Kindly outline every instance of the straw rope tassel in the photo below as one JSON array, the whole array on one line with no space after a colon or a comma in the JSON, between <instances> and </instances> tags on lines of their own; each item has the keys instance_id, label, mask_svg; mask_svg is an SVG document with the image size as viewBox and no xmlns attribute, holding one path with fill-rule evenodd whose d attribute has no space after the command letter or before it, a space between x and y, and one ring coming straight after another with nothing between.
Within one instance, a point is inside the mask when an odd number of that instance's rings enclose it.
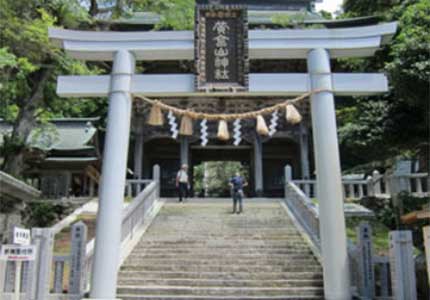
<instances>
[{"instance_id":1,"label":"straw rope tassel","mask_svg":"<svg viewBox=\"0 0 430 300\"><path fill-rule=\"evenodd\" d=\"M158 101L155 101L152 105L147 123L150 125L155 126L162 126L164 122L163 114L162 113L161 108Z\"/></svg>"},{"instance_id":2,"label":"straw rope tassel","mask_svg":"<svg viewBox=\"0 0 430 300\"><path fill-rule=\"evenodd\" d=\"M227 122L224 120L220 120L219 123L218 127L218 131L217 135L218 139L223 140L221 141L226 141L230 139L230 134L229 134Z\"/></svg>"},{"instance_id":3,"label":"straw rope tassel","mask_svg":"<svg viewBox=\"0 0 430 300\"><path fill-rule=\"evenodd\" d=\"M191 119L189 115L185 114L182 117L181 121L180 130L179 134L186 136L191 136L193 133L193 124Z\"/></svg>"},{"instance_id":4,"label":"straw rope tassel","mask_svg":"<svg viewBox=\"0 0 430 300\"><path fill-rule=\"evenodd\" d=\"M265 121L262 115L258 115L257 118L257 127L256 129L257 133L263 136L265 136L269 135L269 130Z\"/></svg>"},{"instance_id":5,"label":"straw rope tassel","mask_svg":"<svg viewBox=\"0 0 430 300\"><path fill-rule=\"evenodd\" d=\"M294 125L299 123L302 121L302 117L301 115L293 104L287 104L286 107L286 118L287 122Z\"/></svg>"}]
</instances>

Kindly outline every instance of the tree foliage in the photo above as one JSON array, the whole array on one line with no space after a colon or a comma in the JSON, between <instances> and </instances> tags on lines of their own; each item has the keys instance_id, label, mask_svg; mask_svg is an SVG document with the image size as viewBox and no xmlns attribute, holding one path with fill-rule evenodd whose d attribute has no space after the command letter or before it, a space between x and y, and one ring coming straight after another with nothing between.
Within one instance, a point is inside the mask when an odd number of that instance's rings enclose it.
<instances>
[{"instance_id":1,"label":"tree foliage","mask_svg":"<svg viewBox=\"0 0 430 300\"><path fill-rule=\"evenodd\" d=\"M91 110L98 110L97 102L82 101L78 102L61 99L55 94L57 76L61 74L94 74L99 72L99 68L70 58L61 50L51 44L48 37L48 28L52 26L59 26L71 28L84 28L90 26L90 19L88 13L81 5L79 1L54 0L48 1L30 1L18 0L12 1L0 0L0 29L1 33L0 58L0 90L1 94L0 103L0 117L14 124L13 131L10 136L5 137L1 155L5 158L3 167L8 173L20 177L25 168L25 153L27 146L26 141L33 127L39 122L55 116L69 116L91 114Z\"/></svg>"},{"instance_id":2,"label":"tree foliage","mask_svg":"<svg viewBox=\"0 0 430 300\"><path fill-rule=\"evenodd\" d=\"M428 146L429 132L429 110L430 42L428 31L430 27L430 0L400 1L370 1L348 0L344 2L345 13L341 18L375 15L386 21L397 21L399 29L393 40L372 58L360 59L345 59L340 62L340 67L344 70L355 72L383 72L387 74L390 84L390 91L388 95L358 98L348 102L344 101L339 107L338 113L340 126L339 131L344 161L347 167L377 161L383 161L388 158L398 155L416 153L418 149Z\"/></svg>"}]
</instances>

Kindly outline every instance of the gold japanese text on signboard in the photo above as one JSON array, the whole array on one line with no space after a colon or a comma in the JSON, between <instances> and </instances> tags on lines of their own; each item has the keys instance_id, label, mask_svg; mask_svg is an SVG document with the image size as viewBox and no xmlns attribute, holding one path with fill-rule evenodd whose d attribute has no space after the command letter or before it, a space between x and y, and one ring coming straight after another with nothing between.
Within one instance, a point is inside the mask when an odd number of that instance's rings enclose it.
<instances>
[{"instance_id":1,"label":"gold japanese text on signboard","mask_svg":"<svg viewBox=\"0 0 430 300\"><path fill-rule=\"evenodd\" d=\"M248 35L247 12L242 6L221 6L199 5L197 8L196 36L195 40L196 44L196 86L198 91L242 91L248 89L248 72L249 67L248 50Z\"/></svg>"}]
</instances>

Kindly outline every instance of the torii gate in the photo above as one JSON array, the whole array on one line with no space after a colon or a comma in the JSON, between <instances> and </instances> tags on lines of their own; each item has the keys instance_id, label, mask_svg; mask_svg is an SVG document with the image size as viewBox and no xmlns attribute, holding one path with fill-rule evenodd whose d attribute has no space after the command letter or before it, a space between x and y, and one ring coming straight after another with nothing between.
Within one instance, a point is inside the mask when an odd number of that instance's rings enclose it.
<instances>
[{"instance_id":1,"label":"torii gate","mask_svg":"<svg viewBox=\"0 0 430 300\"><path fill-rule=\"evenodd\" d=\"M372 56L377 49L389 42L396 30L396 22L376 25L340 29L268 30L249 30L249 59L307 59L308 74L270 73L249 74L249 91L232 94L227 92L212 92L209 96L286 96L299 95L309 91L319 89L332 91L320 92L311 97L312 123L317 173L320 216L321 246L323 261L325 299L343 300L351 298L340 164L335 113L334 95L356 96L387 92L389 88L385 74L341 74L331 73L330 58L363 57ZM125 182L132 102L132 95L159 96L167 97L188 96L204 97L208 94L195 91L194 74L134 74L135 61L190 60L194 60L194 37L192 31L132 32L97 32L75 31L52 28L48 31L50 39L74 58L90 61L113 61L112 75L96 76L59 76L57 92L62 97L109 97L108 119L103 161L101 186L99 192L100 202L97 220L95 252L91 284L91 298L112 300L116 298L117 276L120 246L122 204Z\"/></svg>"}]
</instances>

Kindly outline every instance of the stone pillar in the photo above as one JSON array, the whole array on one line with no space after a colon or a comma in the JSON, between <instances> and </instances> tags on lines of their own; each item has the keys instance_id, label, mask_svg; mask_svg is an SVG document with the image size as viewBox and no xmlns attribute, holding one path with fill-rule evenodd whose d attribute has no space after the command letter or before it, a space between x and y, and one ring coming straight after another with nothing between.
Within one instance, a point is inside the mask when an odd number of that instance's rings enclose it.
<instances>
[{"instance_id":1,"label":"stone pillar","mask_svg":"<svg viewBox=\"0 0 430 300\"><path fill-rule=\"evenodd\" d=\"M426 226L422 228L424 229L423 230L424 241L426 260L426 265L429 283L430 285L430 226Z\"/></svg>"},{"instance_id":2,"label":"stone pillar","mask_svg":"<svg viewBox=\"0 0 430 300\"><path fill-rule=\"evenodd\" d=\"M161 173L160 166L158 165L154 165L153 168L153 180L155 180L157 184L157 198L161 197L160 196L161 184Z\"/></svg>"},{"instance_id":3,"label":"stone pillar","mask_svg":"<svg viewBox=\"0 0 430 300\"><path fill-rule=\"evenodd\" d=\"M136 133L134 149L134 177L137 179L142 179L143 177L143 159L144 141L142 131L142 124L140 124L144 121L140 119L142 118L138 118L136 121L140 123L137 126L138 129Z\"/></svg>"},{"instance_id":4,"label":"stone pillar","mask_svg":"<svg viewBox=\"0 0 430 300\"><path fill-rule=\"evenodd\" d=\"M90 181L89 184L89 195L90 197L94 197L95 195L95 185L96 183L93 178L90 177L89 180Z\"/></svg>"},{"instance_id":5,"label":"stone pillar","mask_svg":"<svg viewBox=\"0 0 430 300\"><path fill-rule=\"evenodd\" d=\"M256 133L255 132L254 145L254 168L255 188L256 196L260 198L263 194L264 189L263 184L263 173L262 144L261 137Z\"/></svg>"},{"instance_id":6,"label":"stone pillar","mask_svg":"<svg viewBox=\"0 0 430 300\"><path fill-rule=\"evenodd\" d=\"M308 129L306 125L302 122L300 125L300 151L301 167L302 179L309 179L310 177L309 156L309 140Z\"/></svg>"},{"instance_id":7,"label":"stone pillar","mask_svg":"<svg viewBox=\"0 0 430 300\"><path fill-rule=\"evenodd\" d=\"M343 196L336 121L334 97L332 92L326 91L311 95L311 107L315 157L317 174L317 182L319 206L321 246L323 259L324 281L324 292L326 300L342 300L351 299L349 269L343 201ZM311 90L324 89L332 90L332 82L329 52L324 49L313 49L308 54L307 62L311 80L310 84Z\"/></svg>"},{"instance_id":8,"label":"stone pillar","mask_svg":"<svg viewBox=\"0 0 430 300\"><path fill-rule=\"evenodd\" d=\"M0 260L0 292L1 294L4 290L5 285L6 267L6 261L4 261Z\"/></svg>"},{"instance_id":9,"label":"stone pillar","mask_svg":"<svg viewBox=\"0 0 430 300\"><path fill-rule=\"evenodd\" d=\"M81 221L74 224L71 229L71 250L69 278L69 300L80 300L85 292L85 261L86 253L87 231L87 226Z\"/></svg>"},{"instance_id":10,"label":"stone pillar","mask_svg":"<svg viewBox=\"0 0 430 300\"><path fill-rule=\"evenodd\" d=\"M187 136L181 136L180 139L180 161L181 165L186 164L189 166L189 141Z\"/></svg>"},{"instance_id":11,"label":"stone pillar","mask_svg":"<svg viewBox=\"0 0 430 300\"><path fill-rule=\"evenodd\" d=\"M413 256L413 250L412 235L411 231L391 231L389 235L390 243L390 248L389 252L390 260L391 280L392 284L393 298L397 300L417 300L416 283L415 262Z\"/></svg>"},{"instance_id":12,"label":"stone pillar","mask_svg":"<svg viewBox=\"0 0 430 300\"><path fill-rule=\"evenodd\" d=\"M372 227L366 222L362 222L357 229L357 233L358 241L357 245L358 249L358 266L359 274L357 274L359 278L359 288L361 299L374 299L375 293L375 277L373 259L372 232Z\"/></svg>"},{"instance_id":13,"label":"stone pillar","mask_svg":"<svg viewBox=\"0 0 430 300\"><path fill-rule=\"evenodd\" d=\"M136 143L134 149L134 177L137 179L142 179L143 177L143 146L144 146L143 142L143 138L141 134L137 134L136 139Z\"/></svg>"},{"instance_id":14,"label":"stone pillar","mask_svg":"<svg viewBox=\"0 0 430 300\"><path fill-rule=\"evenodd\" d=\"M53 255L54 239L54 234L50 228L32 228L32 242L36 247L36 260L31 262L29 266L29 276L31 277L28 281L27 290L25 298L27 300L36 300L49 299Z\"/></svg>"},{"instance_id":15,"label":"stone pillar","mask_svg":"<svg viewBox=\"0 0 430 300\"><path fill-rule=\"evenodd\" d=\"M91 298L108 300L115 299L117 286L117 275L120 253L122 213L126 174L130 127L131 109L132 105L130 91L131 77L134 72L135 60L131 52L120 50L115 53L111 77L107 126L103 160L102 173L99 192L100 199L97 220L94 259L91 284Z\"/></svg>"}]
</instances>

